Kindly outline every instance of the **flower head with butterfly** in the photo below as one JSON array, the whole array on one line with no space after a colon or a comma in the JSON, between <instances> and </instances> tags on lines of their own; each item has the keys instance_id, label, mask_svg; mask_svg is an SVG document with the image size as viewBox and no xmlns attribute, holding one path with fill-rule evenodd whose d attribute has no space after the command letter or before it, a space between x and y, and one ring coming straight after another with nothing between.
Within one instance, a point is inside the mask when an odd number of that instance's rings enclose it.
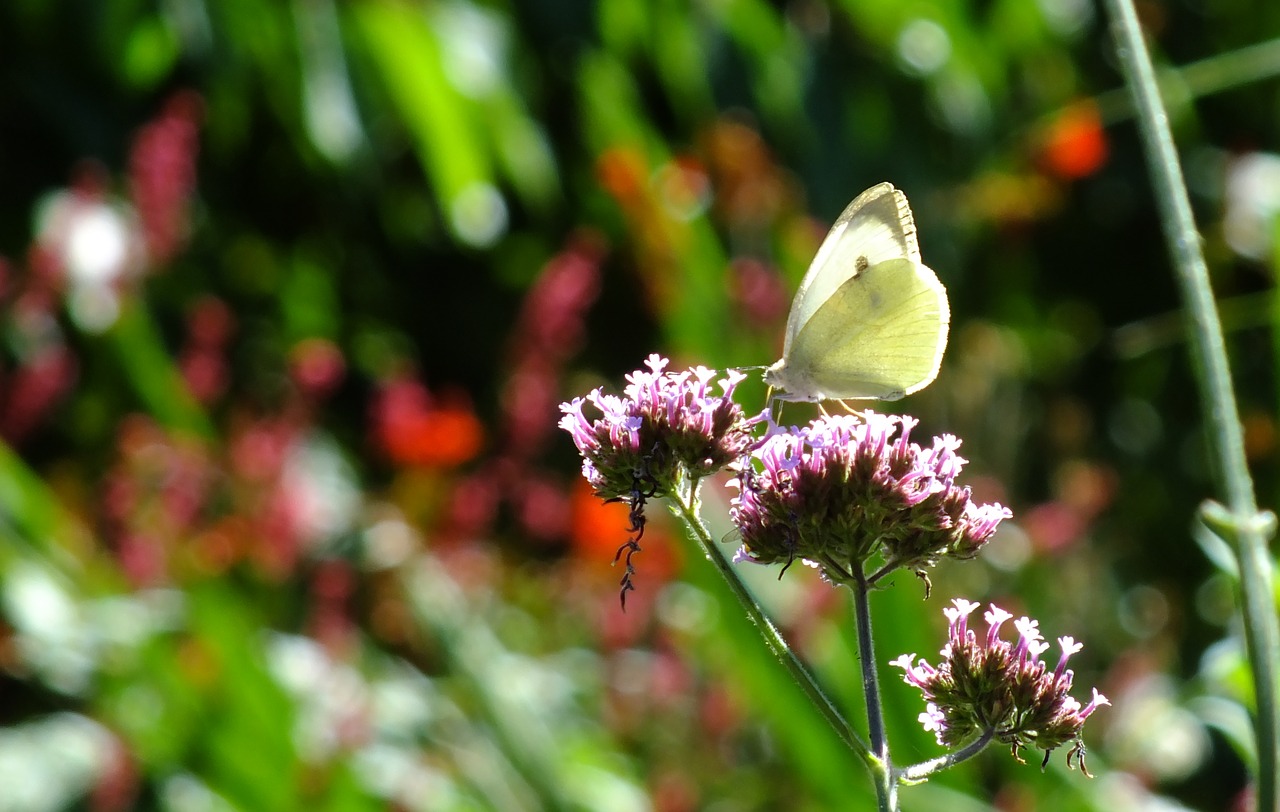
<instances>
[{"instance_id":1,"label":"flower head with butterfly","mask_svg":"<svg viewBox=\"0 0 1280 812\"><path fill-rule=\"evenodd\" d=\"M972 502L970 489L956 481L967 461L956 453L961 441L950 435L936 436L928 447L910 441L915 418L880 414L868 410L856 415L824 415L805 426L776 431L738 465L739 474L729 485L739 489L730 513L743 541L737 559L767 564L805 560L838 584L863 577L870 586L897 569L908 568L928 583L925 569L944 557L971 559L1011 512L997 503L980 505Z\"/></svg>"},{"instance_id":2,"label":"flower head with butterfly","mask_svg":"<svg viewBox=\"0 0 1280 812\"><path fill-rule=\"evenodd\" d=\"M937 669L909 654L894 661L929 702L922 720L942 744L959 748L945 756L905 768L891 764L879 702L868 594L900 568L916 572L930 592L927 569L943 558L971 559L1012 513L999 503L979 504L958 480L967 461L958 454L960 439L946 433L923 445L912 440L916 419L864 410L844 415L824 415L804 426L778 427L771 409L750 418L732 398L744 375L733 370L712 389L717 372L700 367L677 373L666 372L667 360L654 354L643 369L630 374L623 398L596 391L562 405L561 427L570 433L583 459L583 474L601 497L630 504L632 537L617 552L627 558L621 598L631 589L647 499L667 496L794 678L813 696L824 696L736 576L699 517L698 482L724 467L734 471L730 516L743 542L734 560L788 566L798 559L817 568L829 582L852 589L870 743L862 745L870 763L888 763L880 800L893 798L890 782L912 783L970 757L997 739L1015 751L1032 745L1048 751L1070 743L1069 760L1084 766L1080 732L1085 719L1107 700L1098 693L1087 707L1070 697L1071 675L1064 663L1080 646L1062 637L1063 656L1053 673L1038 658L1044 649L1032 621L1019 621L1022 640L1015 646L999 640L998 629L1008 615L993 607L992 629L984 645L967 629L963 619L977 604L957 601L943 664ZM920 261L913 217L903 194L884 182L859 195L834 224L803 279L789 315L782 358L764 372L764 380L784 400L896 399L925 387L938 375L951 317L946 292L935 274ZM838 716L833 721L855 745L861 741Z\"/></svg>"}]
</instances>

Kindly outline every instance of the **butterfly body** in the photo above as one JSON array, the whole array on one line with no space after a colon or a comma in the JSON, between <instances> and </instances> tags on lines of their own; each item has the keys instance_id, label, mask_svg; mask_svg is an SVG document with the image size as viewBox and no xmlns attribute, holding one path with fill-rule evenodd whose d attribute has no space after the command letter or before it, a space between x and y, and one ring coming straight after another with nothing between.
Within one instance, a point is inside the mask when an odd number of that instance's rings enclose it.
<instances>
[{"instance_id":1,"label":"butterfly body","mask_svg":"<svg viewBox=\"0 0 1280 812\"><path fill-rule=\"evenodd\" d=\"M817 401L832 399L896 399L921 389L936 377L947 340L950 315L945 289L932 271L920 261L913 218L903 194L884 182L862 193L844 210L821 245L796 294L788 320L782 359L765 371L765 383L783 392L777 396L782 400Z\"/></svg>"}]
</instances>

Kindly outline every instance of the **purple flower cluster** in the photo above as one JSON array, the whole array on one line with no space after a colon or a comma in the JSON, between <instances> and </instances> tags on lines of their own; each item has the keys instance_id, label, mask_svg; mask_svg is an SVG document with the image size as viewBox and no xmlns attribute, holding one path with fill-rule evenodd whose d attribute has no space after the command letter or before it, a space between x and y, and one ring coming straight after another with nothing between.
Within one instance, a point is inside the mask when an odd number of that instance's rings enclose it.
<instances>
[{"instance_id":1,"label":"purple flower cluster","mask_svg":"<svg viewBox=\"0 0 1280 812\"><path fill-rule=\"evenodd\" d=\"M1062 653L1054 670L1049 671L1040 657L1049 647L1039 632L1038 621L1023 617L1014 622L1020 638L1013 644L999 638L1000 627L1014 616L993 604L984 615L989 627L984 640L967 627L967 618L980 604L958 599L944 613L949 621L949 642L941 649L942 663L936 669L923 659L912 665L915 654L905 654L891 663L905 670L904 681L920 689L928 705L919 718L926 730L934 731L940 745L953 746L976 737L987 735L1011 746L1015 758L1023 747L1044 749L1046 762L1052 749L1074 741L1067 757L1069 767L1074 759L1086 775L1081 729L1086 719L1099 707L1111 703L1094 688L1091 701L1085 707L1069 695L1074 673L1065 667L1069 658L1083 647L1071 637L1058 638Z\"/></svg>"},{"instance_id":2,"label":"purple flower cluster","mask_svg":"<svg viewBox=\"0 0 1280 812\"><path fill-rule=\"evenodd\" d=\"M839 580L863 573L868 558L878 554L884 562L867 580L872 583L897 568L906 567L921 575L941 557L970 558L991 538L1000 522L1012 513L998 504L978 505L970 500L971 490L955 483L966 461L955 453L961 442L951 434L935 438L931 447L923 448L908 439L916 419L864 411L857 415L824 416L805 426L775 431L755 449L731 484L739 489L730 512L744 542L737 558L760 563L789 563L798 558L812 563Z\"/></svg>"},{"instance_id":3,"label":"purple flower cluster","mask_svg":"<svg viewBox=\"0 0 1280 812\"><path fill-rule=\"evenodd\" d=\"M719 383L719 395L710 389L717 372L700 366L680 373L663 372L670 361L654 353L646 362L647 369L629 373L623 397L605 394L600 389L561 405L560 427L569 432L583 458L583 473L600 497L634 499L637 493L649 498L672 493L682 473L696 479L716 472L743 455L755 442L751 432L759 417L747 418L739 405L732 400L733 391L746 375L732 370ZM584 404L590 404L601 415L591 420L583 412Z\"/></svg>"}]
</instances>

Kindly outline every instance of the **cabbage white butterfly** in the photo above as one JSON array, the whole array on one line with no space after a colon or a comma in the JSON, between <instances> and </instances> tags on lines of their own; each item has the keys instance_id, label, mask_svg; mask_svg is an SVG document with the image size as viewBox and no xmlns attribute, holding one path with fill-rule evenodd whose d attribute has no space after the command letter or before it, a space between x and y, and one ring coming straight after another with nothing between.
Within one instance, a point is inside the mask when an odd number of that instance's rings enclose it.
<instances>
[{"instance_id":1,"label":"cabbage white butterfly","mask_svg":"<svg viewBox=\"0 0 1280 812\"><path fill-rule=\"evenodd\" d=\"M825 238L800 285L788 317L782 359L764 371L765 384L784 391L779 400L874 399L895 400L924 388L936 378L947 341L950 313L945 289L933 271L921 263L913 218L904 195L887 182L864 191L842 213Z\"/></svg>"}]
</instances>

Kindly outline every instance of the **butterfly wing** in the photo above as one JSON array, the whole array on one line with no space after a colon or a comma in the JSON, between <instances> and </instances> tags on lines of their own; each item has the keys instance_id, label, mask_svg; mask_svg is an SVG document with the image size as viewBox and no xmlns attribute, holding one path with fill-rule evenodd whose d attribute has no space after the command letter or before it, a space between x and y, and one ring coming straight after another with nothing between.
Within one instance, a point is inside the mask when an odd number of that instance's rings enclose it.
<instances>
[{"instance_id":1,"label":"butterfly wing","mask_svg":"<svg viewBox=\"0 0 1280 812\"><path fill-rule=\"evenodd\" d=\"M888 183L881 183L865 191L846 207L825 238L800 285L790 310L784 342L784 359L790 356L792 342L820 307L849 279L868 267L896 258L906 258L918 263L920 259L913 217L904 195Z\"/></svg>"},{"instance_id":2,"label":"butterfly wing","mask_svg":"<svg viewBox=\"0 0 1280 812\"><path fill-rule=\"evenodd\" d=\"M793 385L793 394L802 399L896 399L921 389L936 377L947 342L950 314L945 290L933 271L917 261L900 257L872 265L846 281L816 309L793 340L787 362L787 378Z\"/></svg>"}]
</instances>

